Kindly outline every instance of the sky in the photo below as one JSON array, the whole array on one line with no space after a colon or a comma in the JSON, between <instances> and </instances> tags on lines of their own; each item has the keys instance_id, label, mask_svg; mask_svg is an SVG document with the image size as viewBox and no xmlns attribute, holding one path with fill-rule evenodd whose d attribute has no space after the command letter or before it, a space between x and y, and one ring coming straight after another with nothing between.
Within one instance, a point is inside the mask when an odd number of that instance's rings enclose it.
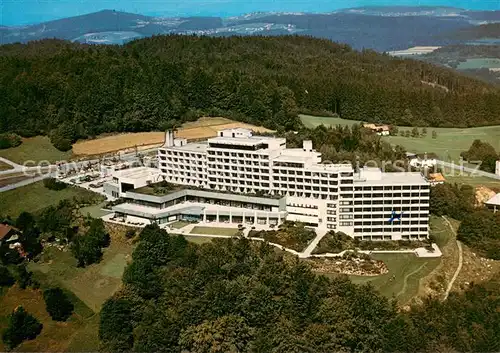
<instances>
[{"instance_id":1,"label":"sky","mask_svg":"<svg viewBox=\"0 0 500 353\"><path fill-rule=\"evenodd\" d=\"M343 8L378 5L416 5L449 6L471 9L494 10L500 10L500 0L372 0L146 0L142 1L134 0L0 0L0 24L5 26L32 24L67 17L81 15L106 9L160 16L218 16L225 17L260 11L301 12L326 12Z\"/></svg>"}]
</instances>

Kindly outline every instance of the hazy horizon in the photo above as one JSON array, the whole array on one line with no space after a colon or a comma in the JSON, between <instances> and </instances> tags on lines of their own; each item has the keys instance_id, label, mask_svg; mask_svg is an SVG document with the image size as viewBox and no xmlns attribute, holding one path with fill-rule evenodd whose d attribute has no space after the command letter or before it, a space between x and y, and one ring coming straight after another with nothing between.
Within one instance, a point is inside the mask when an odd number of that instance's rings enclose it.
<instances>
[{"instance_id":1,"label":"hazy horizon","mask_svg":"<svg viewBox=\"0 0 500 353\"><path fill-rule=\"evenodd\" d=\"M440 1L428 0L411 1L397 0L356 0L352 1L342 0L282 0L266 1L262 0L252 2L241 0L192 0L188 2L177 0L161 0L140 2L135 0L17 0L3 0L0 5L0 24L6 26L31 24L86 14L106 9L156 16L174 17L179 16L218 16L223 17L236 16L248 13L277 11L282 12L327 12L345 8L368 6L442 6L462 8L477 10L500 10L500 1L464 0L444 0Z\"/></svg>"}]
</instances>

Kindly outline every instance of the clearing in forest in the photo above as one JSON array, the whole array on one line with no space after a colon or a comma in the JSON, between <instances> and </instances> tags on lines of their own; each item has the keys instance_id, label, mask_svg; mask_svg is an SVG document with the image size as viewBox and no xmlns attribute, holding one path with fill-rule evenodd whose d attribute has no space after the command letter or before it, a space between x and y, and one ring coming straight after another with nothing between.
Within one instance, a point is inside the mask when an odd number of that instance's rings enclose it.
<instances>
[{"instance_id":1,"label":"clearing in forest","mask_svg":"<svg viewBox=\"0 0 500 353\"><path fill-rule=\"evenodd\" d=\"M384 136L383 139L394 145L402 145L407 151L415 153L434 153L438 155L440 159L447 161L450 159L458 163L461 152L467 151L475 139L490 143L496 150L500 150L500 124L493 126L488 126L469 128L442 128L426 127L427 134L422 136L423 127L417 127L422 137L411 137L401 136L401 132L411 131L413 127L398 127L399 131L397 136ZM305 126L309 128L313 128L322 124L326 126L346 125L348 126L361 123L361 121L350 120L338 118L301 115L301 119ZM433 130L437 134L434 139L432 135Z\"/></svg>"},{"instance_id":2,"label":"clearing in forest","mask_svg":"<svg viewBox=\"0 0 500 353\"><path fill-rule=\"evenodd\" d=\"M76 155L96 155L126 150L132 150L137 146L139 150L161 146L164 142L165 135L164 132L142 132L140 133L133 133L114 135L95 139L78 142L73 145L73 153ZM234 128L247 128L259 132L268 132L268 129L249 124L234 121L224 118L202 118L195 122L188 122L176 131L175 137L185 138L191 141L210 138L216 136L219 130Z\"/></svg>"}]
</instances>

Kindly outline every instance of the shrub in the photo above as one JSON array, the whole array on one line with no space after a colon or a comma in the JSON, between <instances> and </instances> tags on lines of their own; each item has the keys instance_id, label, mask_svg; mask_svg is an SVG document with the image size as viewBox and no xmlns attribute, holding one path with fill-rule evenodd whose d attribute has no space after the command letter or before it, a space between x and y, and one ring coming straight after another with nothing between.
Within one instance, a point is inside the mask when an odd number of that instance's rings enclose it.
<instances>
[{"instance_id":1,"label":"shrub","mask_svg":"<svg viewBox=\"0 0 500 353\"><path fill-rule=\"evenodd\" d=\"M53 320L58 321L66 321L71 315L74 309L73 305L67 296L62 290L61 288L51 288L44 291L43 296L46 305L46 309L49 314Z\"/></svg>"},{"instance_id":2,"label":"shrub","mask_svg":"<svg viewBox=\"0 0 500 353\"><path fill-rule=\"evenodd\" d=\"M19 306L11 314L8 319L8 325L2 335L2 339L5 345L10 349L12 349L16 347L25 340L33 340L41 331L43 326L36 318L25 311L23 307Z\"/></svg>"},{"instance_id":3,"label":"shrub","mask_svg":"<svg viewBox=\"0 0 500 353\"><path fill-rule=\"evenodd\" d=\"M29 286L33 284L32 276L33 274L32 272L28 271L25 264L21 264L15 267L15 274L16 280L21 289L25 289Z\"/></svg>"},{"instance_id":4,"label":"shrub","mask_svg":"<svg viewBox=\"0 0 500 353\"><path fill-rule=\"evenodd\" d=\"M54 178L48 178L43 180L43 183L46 188L50 190L59 191L65 189L67 186L67 184L63 182L61 182Z\"/></svg>"},{"instance_id":5,"label":"shrub","mask_svg":"<svg viewBox=\"0 0 500 353\"><path fill-rule=\"evenodd\" d=\"M4 287L4 286L8 287L12 286L15 282L15 280L11 274L10 273L7 267L3 266L0 265L0 287Z\"/></svg>"},{"instance_id":6,"label":"shrub","mask_svg":"<svg viewBox=\"0 0 500 353\"><path fill-rule=\"evenodd\" d=\"M22 142L21 138L17 134L9 133L2 133L4 134L0 134L0 149L5 149L19 146Z\"/></svg>"}]
</instances>

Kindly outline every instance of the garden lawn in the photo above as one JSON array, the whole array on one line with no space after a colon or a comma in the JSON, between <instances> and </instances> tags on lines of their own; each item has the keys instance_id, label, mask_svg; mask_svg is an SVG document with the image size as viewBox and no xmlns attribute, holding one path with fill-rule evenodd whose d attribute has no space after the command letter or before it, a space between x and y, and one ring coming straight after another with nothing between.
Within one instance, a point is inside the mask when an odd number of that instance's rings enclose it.
<instances>
[{"instance_id":1,"label":"garden lawn","mask_svg":"<svg viewBox=\"0 0 500 353\"><path fill-rule=\"evenodd\" d=\"M206 236L205 237L191 236L188 235L184 237L188 240L188 241L199 245L211 242L214 239L221 239L219 238L214 238Z\"/></svg>"},{"instance_id":2,"label":"garden lawn","mask_svg":"<svg viewBox=\"0 0 500 353\"><path fill-rule=\"evenodd\" d=\"M55 162L58 161L69 160L72 155L72 151L62 152L56 149L51 143L49 138L45 136L36 136L38 137L27 138L23 139L22 145L12 148L4 149L0 150L0 156L22 165L27 161L33 161L36 163L43 161Z\"/></svg>"},{"instance_id":3,"label":"garden lawn","mask_svg":"<svg viewBox=\"0 0 500 353\"><path fill-rule=\"evenodd\" d=\"M1 206L0 213L4 215L9 215L14 218L18 216L23 211L34 213L41 210L46 207L58 204L61 200L90 195L97 195L94 193L82 188L68 186L67 188L59 191L48 190L43 184L43 182L38 182L20 188L0 193L0 204Z\"/></svg>"},{"instance_id":4,"label":"garden lawn","mask_svg":"<svg viewBox=\"0 0 500 353\"><path fill-rule=\"evenodd\" d=\"M170 224L168 225L172 228L176 229L180 229L186 226L191 224L190 222L182 221L177 221Z\"/></svg>"},{"instance_id":5,"label":"garden lawn","mask_svg":"<svg viewBox=\"0 0 500 353\"><path fill-rule=\"evenodd\" d=\"M112 213L113 212L108 210L108 211L101 209L105 206L106 202L103 202L98 204L84 207L80 209L80 213L85 216L89 215L93 218L100 218L110 213Z\"/></svg>"},{"instance_id":6,"label":"garden lawn","mask_svg":"<svg viewBox=\"0 0 500 353\"><path fill-rule=\"evenodd\" d=\"M374 259L383 261L387 266L390 271L386 274L374 277L358 276L349 276L352 282L358 284L371 283L383 295L390 298L394 296L400 304L405 304L418 293L420 282L420 278L424 277L430 273L433 269L437 267L441 260L439 259L431 259L419 258L412 254L373 254Z\"/></svg>"},{"instance_id":7,"label":"garden lawn","mask_svg":"<svg viewBox=\"0 0 500 353\"><path fill-rule=\"evenodd\" d=\"M238 233L238 229L236 228L227 228L209 227L195 226L190 233L195 234L217 235L230 236L234 236Z\"/></svg>"},{"instance_id":8,"label":"garden lawn","mask_svg":"<svg viewBox=\"0 0 500 353\"><path fill-rule=\"evenodd\" d=\"M119 288L121 284L121 278L133 249L133 246L124 241L117 240L112 237L111 245L103 251L103 258L101 262L84 268L80 268L76 267L76 261L69 250L62 251L54 247L45 248L41 261L34 263L30 263L29 269L46 281L62 287L72 292L77 296L90 308L95 312L99 311L104 301L114 294Z\"/></svg>"}]
</instances>

